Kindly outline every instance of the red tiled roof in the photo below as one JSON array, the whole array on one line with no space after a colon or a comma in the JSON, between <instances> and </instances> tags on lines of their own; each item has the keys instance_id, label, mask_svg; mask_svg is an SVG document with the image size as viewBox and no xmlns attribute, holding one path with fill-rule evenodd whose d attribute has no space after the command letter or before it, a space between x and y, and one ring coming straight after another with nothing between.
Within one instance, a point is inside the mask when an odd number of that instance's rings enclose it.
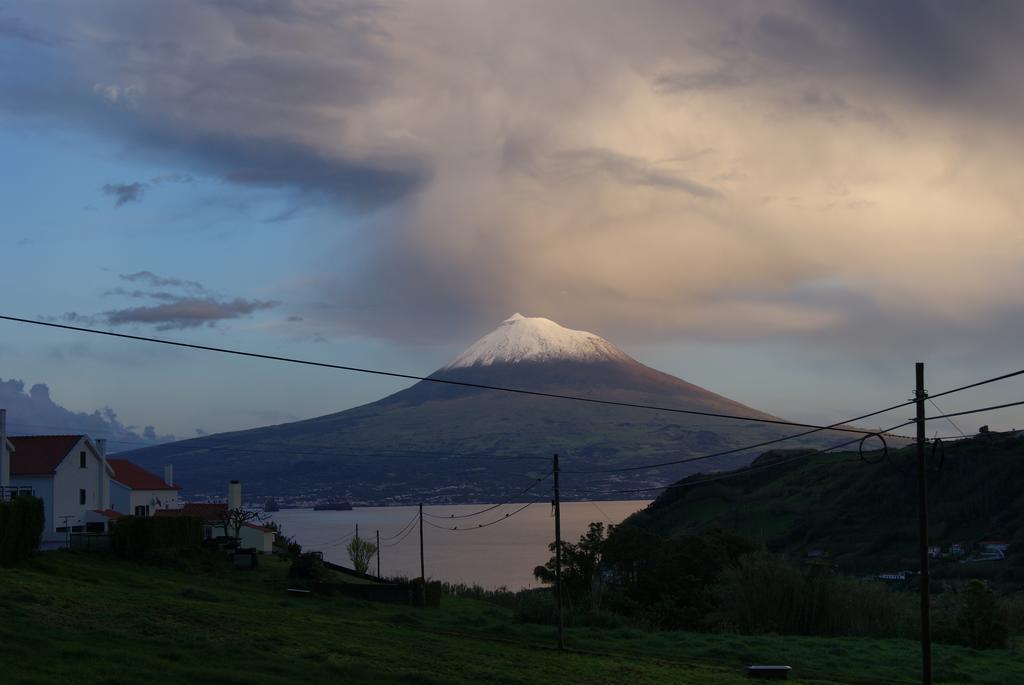
<instances>
[{"instance_id":1,"label":"red tiled roof","mask_svg":"<svg viewBox=\"0 0 1024 685\"><path fill-rule=\"evenodd\" d=\"M56 468L81 439L83 435L55 435L51 436L21 436L9 438L16 450L10 456L10 475L46 475L54 473Z\"/></svg>"},{"instance_id":2,"label":"red tiled roof","mask_svg":"<svg viewBox=\"0 0 1024 685\"><path fill-rule=\"evenodd\" d=\"M228 509L226 503L187 503L180 509L165 509L157 510L154 515L159 516L181 517L188 516L200 518L207 521L219 521Z\"/></svg>"},{"instance_id":3,"label":"red tiled roof","mask_svg":"<svg viewBox=\"0 0 1024 685\"><path fill-rule=\"evenodd\" d=\"M166 484L160 477L125 459L108 459L108 463L112 466L114 473L112 479L134 490L180 490L179 486Z\"/></svg>"},{"instance_id":4,"label":"red tiled roof","mask_svg":"<svg viewBox=\"0 0 1024 685\"><path fill-rule=\"evenodd\" d=\"M94 513L99 514L106 517L110 519L119 519L125 515L121 513L110 509L103 510L93 510Z\"/></svg>"},{"instance_id":5,"label":"red tiled roof","mask_svg":"<svg viewBox=\"0 0 1024 685\"><path fill-rule=\"evenodd\" d=\"M274 532L272 528L256 525L249 522L244 522L243 526L254 529L259 530L265 533Z\"/></svg>"}]
</instances>

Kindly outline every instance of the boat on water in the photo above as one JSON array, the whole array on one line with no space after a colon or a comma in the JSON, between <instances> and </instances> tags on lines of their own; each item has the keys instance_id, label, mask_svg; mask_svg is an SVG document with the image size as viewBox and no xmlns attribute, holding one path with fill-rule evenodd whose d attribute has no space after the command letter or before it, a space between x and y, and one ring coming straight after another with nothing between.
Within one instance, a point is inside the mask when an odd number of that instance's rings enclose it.
<instances>
[{"instance_id":1,"label":"boat on water","mask_svg":"<svg viewBox=\"0 0 1024 685\"><path fill-rule=\"evenodd\" d=\"M347 501L339 501L337 502L331 502L323 504L317 504L312 508L316 511L326 511L330 510L341 511L349 511L353 509L352 505Z\"/></svg>"}]
</instances>

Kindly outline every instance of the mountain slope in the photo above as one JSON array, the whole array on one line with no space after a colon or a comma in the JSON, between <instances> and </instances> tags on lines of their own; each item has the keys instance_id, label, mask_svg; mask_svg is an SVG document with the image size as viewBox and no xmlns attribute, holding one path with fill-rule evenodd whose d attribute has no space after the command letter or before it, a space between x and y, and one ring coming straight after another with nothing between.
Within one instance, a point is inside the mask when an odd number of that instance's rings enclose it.
<instances>
[{"instance_id":1,"label":"mountain slope","mask_svg":"<svg viewBox=\"0 0 1024 685\"><path fill-rule=\"evenodd\" d=\"M891 451L888 460L868 464L853 453L816 455L706 483L671 489L626 521L669 536L718 527L735 530L774 549L798 556L820 549L841 566L857 572L917 568L917 530L916 448ZM994 576L1012 575L1016 583L1024 582L1024 499L1019 494L1024 483L1024 439L993 434L950 444L930 458L929 481L930 543L945 548L954 543L968 544L982 540L1007 540L1018 553L1000 564L941 564L941 571L965 575L979 569ZM778 460L789 460L794 453L774 452L759 457L753 464L766 465Z\"/></svg>"},{"instance_id":2,"label":"mountain slope","mask_svg":"<svg viewBox=\"0 0 1024 685\"><path fill-rule=\"evenodd\" d=\"M764 424L566 400L424 381L380 400L346 411L297 422L199 438L133 452L127 456L150 468L173 461L176 475L192 494L219 494L228 478L243 479L248 494L312 500L345 497L358 501L482 501L519 489L534 475L547 473L552 452L563 454L566 497L584 497L603 491L660 485L691 472L744 464L754 455L743 454L717 462L622 474L569 474L573 470L587 470L697 456L797 431ZM436 379L757 418L772 418L764 413L644 365L597 335L563 328L551 320L514 315L430 377Z\"/></svg>"}]
</instances>

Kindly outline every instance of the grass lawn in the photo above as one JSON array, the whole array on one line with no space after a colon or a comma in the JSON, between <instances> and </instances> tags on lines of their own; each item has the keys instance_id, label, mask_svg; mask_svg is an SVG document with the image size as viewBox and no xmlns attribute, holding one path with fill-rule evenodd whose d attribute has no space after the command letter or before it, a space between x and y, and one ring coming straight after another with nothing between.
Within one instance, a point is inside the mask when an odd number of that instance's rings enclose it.
<instances>
[{"instance_id":1,"label":"grass lawn","mask_svg":"<svg viewBox=\"0 0 1024 685\"><path fill-rule=\"evenodd\" d=\"M752 662L789 662L804 682L913 681L917 673L917 644L893 640L842 640L646 632L623 629L574 629L567 632L568 654L552 650L553 629L513 623L508 611L476 600L445 598L441 610L425 610L333 597L287 595L286 564L266 558L256 572L227 569L209 575L138 564L98 555L52 552L37 556L17 569L0 569L0 659L3 683L84 683L109 685L143 683L424 683L545 683L660 683L725 685L745 683L740 667ZM1024 659L1005 651L984 652L938 646L936 671L941 682L1000 683L1024 682Z\"/></svg>"}]
</instances>

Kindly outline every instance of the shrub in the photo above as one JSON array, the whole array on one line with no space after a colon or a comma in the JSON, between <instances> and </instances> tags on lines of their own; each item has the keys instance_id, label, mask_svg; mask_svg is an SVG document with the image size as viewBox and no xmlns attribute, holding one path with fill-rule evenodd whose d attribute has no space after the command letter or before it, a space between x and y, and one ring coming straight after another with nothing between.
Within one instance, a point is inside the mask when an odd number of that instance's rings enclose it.
<instances>
[{"instance_id":1,"label":"shrub","mask_svg":"<svg viewBox=\"0 0 1024 685\"><path fill-rule=\"evenodd\" d=\"M45 522L43 500L29 496L20 496L12 500L0 502L0 567L10 567L29 557L39 546Z\"/></svg>"},{"instance_id":2,"label":"shrub","mask_svg":"<svg viewBox=\"0 0 1024 685\"><path fill-rule=\"evenodd\" d=\"M327 569L320 555L316 553L303 553L296 557L292 562L289 568L288 577L295 579L304 579L314 581L322 581L328 576Z\"/></svg>"},{"instance_id":3,"label":"shrub","mask_svg":"<svg viewBox=\"0 0 1024 685\"><path fill-rule=\"evenodd\" d=\"M112 529L112 550L121 557L141 558L161 550L196 548L202 545L202 520L194 517L140 517L130 516L119 519Z\"/></svg>"}]
</instances>

